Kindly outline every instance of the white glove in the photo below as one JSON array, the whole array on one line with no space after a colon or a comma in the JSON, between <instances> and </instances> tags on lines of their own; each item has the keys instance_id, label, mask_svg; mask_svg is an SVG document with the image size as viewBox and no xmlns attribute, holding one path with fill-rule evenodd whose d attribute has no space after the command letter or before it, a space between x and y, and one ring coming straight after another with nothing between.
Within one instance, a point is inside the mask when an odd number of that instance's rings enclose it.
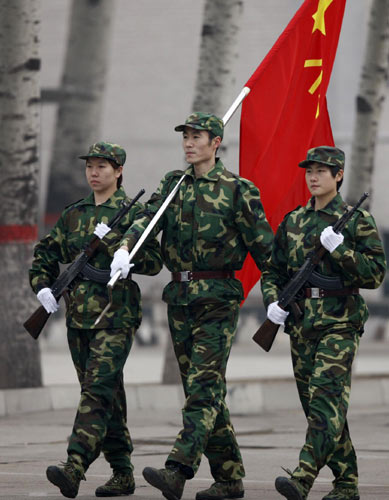
<instances>
[{"instance_id":1,"label":"white glove","mask_svg":"<svg viewBox=\"0 0 389 500\"><path fill-rule=\"evenodd\" d=\"M94 234L100 238L100 239L104 238L104 237L107 233L111 231L111 228L104 223L98 223L96 226L93 234Z\"/></svg>"},{"instance_id":2,"label":"white glove","mask_svg":"<svg viewBox=\"0 0 389 500\"><path fill-rule=\"evenodd\" d=\"M327 226L322 232L320 236L320 240L323 246L331 253L341 244L342 244L344 240L344 236L343 235L339 233L335 233L332 227L333 226Z\"/></svg>"},{"instance_id":3,"label":"white glove","mask_svg":"<svg viewBox=\"0 0 389 500\"><path fill-rule=\"evenodd\" d=\"M111 271L110 275L111 279L120 269L121 273L120 278L124 279L128 276L130 269L136 264L130 263L129 258L129 254L127 250L120 248L114 253L114 257L111 263Z\"/></svg>"},{"instance_id":4,"label":"white glove","mask_svg":"<svg viewBox=\"0 0 389 500\"><path fill-rule=\"evenodd\" d=\"M281 308L282 307L278 306L278 301L275 301L268 306L267 313L267 318L275 324L284 325L284 321L285 321L289 313Z\"/></svg>"},{"instance_id":5,"label":"white glove","mask_svg":"<svg viewBox=\"0 0 389 500\"><path fill-rule=\"evenodd\" d=\"M47 287L42 289L37 293L37 298L48 313L52 313L56 312L59 308L59 305L56 300L50 288Z\"/></svg>"}]
</instances>

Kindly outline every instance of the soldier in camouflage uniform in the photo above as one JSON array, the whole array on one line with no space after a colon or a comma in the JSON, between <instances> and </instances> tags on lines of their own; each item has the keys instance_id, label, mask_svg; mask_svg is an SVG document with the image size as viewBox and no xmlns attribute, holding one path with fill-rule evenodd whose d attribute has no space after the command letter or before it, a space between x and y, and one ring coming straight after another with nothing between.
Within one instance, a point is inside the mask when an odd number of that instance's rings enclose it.
<instances>
[{"instance_id":1,"label":"soldier in camouflage uniform","mask_svg":"<svg viewBox=\"0 0 389 500\"><path fill-rule=\"evenodd\" d=\"M308 423L305 443L300 452L299 464L289 477L277 477L275 486L278 492L289 500L302 500L308 498L308 493L321 468L327 465L334 473L333 489L322 500L359 500L357 460L350 436L346 417L349 402L351 381L351 368L368 315L366 304L359 292L359 288L377 288L383 280L386 267L384 252L373 217L365 209L359 208L340 235L332 230L332 225L344 212L346 207L338 191L343 179L344 165L344 153L340 149L321 145L308 151L306 159L298 165L306 170L306 181L312 197L305 206L299 207L285 216L277 231L270 261L262 279L262 288L269 319L278 324L285 324L285 332L290 335L291 350L294 372L299 395ZM298 318L277 306L277 296L288 280L302 265L310 252L321 244L328 250L303 292L298 303L304 315Z\"/></svg>"},{"instance_id":2,"label":"soldier in camouflage uniform","mask_svg":"<svg viewBox=\"0 0 389 500\"><path fill-rule=\"evenodd\" d=\"M186 401L183 410L183 426L167 459L165 469L144 468L143 474L146 480L161 491L167 499L176 500L181 498L186 479L192 478L198 469L203 453L208 459L215 482L209 489L197 493L196 500L244 497L242 479L245 474L239 449L225 400L226 392L225 374L227 362L234 337L243 293L240 281L234 277L234 271L240 269L249 250L259 268L263 266L270 254L273 237L272 231L265 217L258 190L253 183L227 171L215 154L223 136L223 121L212 114L194 113L174 130L183 132L183 147L189 167L184 171L171 171L162 180L159 187L147 204L143 217L138 219L123 238L124 249L131 249L166 197L185 173L184 179L175 197L155 227L155 233L162 231L162 251L165 264L172 274L172 281L164 288L163 299L168 305L168 320L175 352L179 365ZM121 268L113 261L114 270Z\"/></svg>"},{"instance_id":3,"label":"soldier in camouflage uniform","mask_svg":"<svg viewBox=\"0 0 389 500\"><path fill-rule=\"evenodd\" d=\"M129 278L121 281L113 291L114 305L96 329L92 326L108 300L106 284L110 275L109 264L124 234L143 206L137 202L111 231L106 223L114 217L125 200L130 201L121 185L123 165L126 157L124 149L115 144L100 142L91 146L87 155L79 157L86 160L86 177L92 191L88 197L66 207L51 232L36 245L30 276L31 285L45 309L52 314L59 308L50 288L59 274L59 263L68 264L74 260L95 234L101 239L97 252L88 263L92 266L85 275L76 279L69 294L66 316L69 347L81 387L81 397L67 451L67 461L61 466L50 466L47 470L47 478L59 488L65 497L76 498L80 482L91 463L103 452L113 471L112 479L96 490L96 496L113 496L133 493L135 488L131 455L133 448L126 422L126 400L123 382L123 367L130 351L135 333L141 322L140 290L136 282ZM133 273L153 275L159 272L162 266L159 245L155 239L149 239L134 263Z\"/></svg>"}]
</instances>

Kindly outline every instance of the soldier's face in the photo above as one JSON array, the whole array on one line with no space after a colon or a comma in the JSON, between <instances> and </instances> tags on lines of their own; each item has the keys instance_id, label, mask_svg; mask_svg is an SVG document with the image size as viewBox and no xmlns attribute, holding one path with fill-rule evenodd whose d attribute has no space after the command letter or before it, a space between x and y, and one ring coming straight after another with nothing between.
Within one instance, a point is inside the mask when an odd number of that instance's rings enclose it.
<instances>
[{"instance_id":1,"label":"soldier's face","mask_svg":"<svg viewBox=\"0 0 389 500\"><path fill-rule=\"evenodd\" d=\"M220 137L216 137L211 140L207 131L203 130L199 130L189 127L185 127L183 134L183 148L187 162L191 164L196 165L203 163L206 163L213 159L216 150L220 143Z\"/></svg>"},{"instance_id":2,"label":"soldier's face","mask_svg":"<svg viewBox=\"0 0 389 500\"><path fill-rule=\"evenodd\" d=\"M331 168L325 165L318 163L312 163L304 170L306 170L305 174L307 186L312 196L321 197L326 197L332 194L335 196L337 192L337 182L343 177L343 172L341 169L333 178Z\"/></svg>"},{"instance_id":3,"label":"soldier's face","mask_svg":"<svg viewBox=\"0 0 389 500\"><path fill-rule=\"evenodd\" d=\"M94 192L98 193L102 193L114 190L116 190L116 183L122 172L122 167L115 169L107 159L103 158L92 157L87 159L86 164L86 177L89 185Z\"/></svg>"}]
</instances>

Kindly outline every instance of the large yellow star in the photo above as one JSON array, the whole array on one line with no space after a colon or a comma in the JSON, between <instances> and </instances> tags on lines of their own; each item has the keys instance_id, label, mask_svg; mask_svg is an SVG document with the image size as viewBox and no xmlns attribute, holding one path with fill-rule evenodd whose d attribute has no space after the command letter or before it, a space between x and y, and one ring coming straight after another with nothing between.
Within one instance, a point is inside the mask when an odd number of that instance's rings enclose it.
<instances>
[{"instance_id":1,"label":"large yellow star","mask_svg":"<svg viewBox=\"0 0 389 500\"><path fill-rule=\"evenodd\" d=\"M319 0L318 7L316 13L312 16L315 22L313 28L312 33L316 30L320 30L323 35L326 35L325 23L325 19L324 17L326 9L328 8L333 1L334 0Z\"/></svg>"}]
</instances>

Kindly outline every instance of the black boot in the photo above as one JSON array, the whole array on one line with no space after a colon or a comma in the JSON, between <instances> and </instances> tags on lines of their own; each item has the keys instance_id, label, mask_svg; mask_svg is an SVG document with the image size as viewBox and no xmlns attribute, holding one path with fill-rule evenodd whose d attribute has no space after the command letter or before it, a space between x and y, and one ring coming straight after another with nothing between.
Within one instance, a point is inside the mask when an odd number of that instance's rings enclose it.
<instances>
[{"instance_id":1,"label":"black boot","mask_svg":"<svg viewBox=\"0 0 389 500\"><path fill-rule=\"evenodd\" d=\"M74 498L77 496L81 479L85 479L84 475L70 462L65 462L58 466L49 466L46 471L46 474L49 481L60 489L62 495L68 498Z\"/></svg>"},{"instance_id":2,"label":"black boot","mask_svg":"<svg viewBox=\"0 0 389 500\"><path fill-rule=\"evenodd\" d=\"M187 477L180 471L179 467L174 467L163 469L158 469L147 467L143 471L143 475L146 481L153 486L161 491L164 496L169 500L179 500L181 499L185 483Z\"/></svg>"},{"instance_id":3,"label":"black boot","mask_svg":"<svg viewBox=\"0 0 389 500\"><path fill-rule=\"evenodd\" d=\"M242 480L238 479L240 480L221 481L213 483L210 488L200 491L196 494L196 500L220 500L227 499L244 498L244 490Z\"/></svg>"},{"instance_id":4,"label":"black boot","mask_svg":"<svg viewBox=\"0 0 389 500\"><path fill-rule=\"evenodd\" d=\"M95 494L98 497L109 497L127 495L133 494L135 490L135 483L132 471L127 473L120 472L118 471L114 471L111 477L105 484L101 486L96 489Z\"/></svg>"}]
</instances>

